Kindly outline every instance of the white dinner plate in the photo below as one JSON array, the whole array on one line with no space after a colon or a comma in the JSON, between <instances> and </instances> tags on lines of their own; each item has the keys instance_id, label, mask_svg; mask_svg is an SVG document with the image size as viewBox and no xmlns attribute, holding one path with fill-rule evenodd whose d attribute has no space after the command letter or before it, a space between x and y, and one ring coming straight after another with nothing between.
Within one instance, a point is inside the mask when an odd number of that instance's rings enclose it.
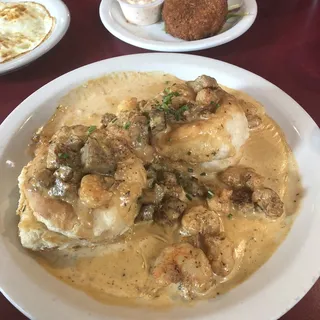
<instances>
[{"instance_id":1,"label":"white dinner plate","mask_svg":"<svg viewBox=\"0 0 320 320\"><path fill-rule=\"evenodd\" d=\"M70 16L69 11L66 5L60 0L0 0L3 2L36 2L46 7L49 12L51 16L55 18L55 24L51 33L47 39L36 48L9 61L8 62L0 63L0 75L10 72L21 67L30 63L38 58L43 55L51 49L62 39L66 32L69 26L70 20Z\"/></svg>"},{"instance_id":2,"label":"white dinner plate","mask_svg":"<svg viewBox=\"0 0 320 320\"><path fill-rule=\"evenodd\" d=\"M205 39L193 41L186 41L172 37L164 31L164 22L160 22L149 26L137 26L129 23L125 18L122 12L119 4L117 0L102 0L99 11L101 20L107 30L116 37L123 41L135 46L150 50L172 52L183 52L207 49L218 46L236 39L248 30L254 22L257 15L257 5L255 0L228 0L228 6L242 3L242 7L238 13L246 13L247 15L228 19L219 34Z\"/></svg>"},{"instance_id":3,"label":"white dinner plate","mask_svg":"<svg viewBox=\"0 0 320 320\"><path fill-rule=\"evenodd\" d=\"M19 105L0 126L0 170L1 174L0 195L0 282L1 292L21 311L32 319L47 320L67 319L72 320L150 319L241 320L272 320L277 319L296 304L307 292L319 277L320 267L320 256L318 252L320 245L320 172L319 128L311 118L296 102L280 89L257 75L227 63L202 57L179 54L161 54L153 53L118 57L94 63L72 71L54 80L38 90ZM182 306L167 310L158 310L104 305L58 280L48 273L29 256L27 251L22 248L17 235L17 219L15 212L18 201L17 177L29 158L25 150L35 130L46 122L54 112L60 98L71 90L87 81L115 71L162 71L173 74L182 79L189 80L203 74L207 74L216 78L220 83L233 88L245 91L263 104L268 114L276 120L283 130L299 164L304 192L304 197L300 212L288 236L268 262L246 281L226 294L212 300L200 302L191 307Z\"/></svg>"}]
</instances>

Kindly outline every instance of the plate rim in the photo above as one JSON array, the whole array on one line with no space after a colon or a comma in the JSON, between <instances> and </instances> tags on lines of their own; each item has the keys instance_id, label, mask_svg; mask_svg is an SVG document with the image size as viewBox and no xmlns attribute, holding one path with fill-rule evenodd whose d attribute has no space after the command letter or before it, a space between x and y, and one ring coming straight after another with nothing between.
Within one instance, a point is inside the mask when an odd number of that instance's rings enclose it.
<instances>
[{"instance_id":1,"label":"plate rim","mask_svg":"<svg viewBox=\"0 0 320 320\"><path fill-rule=\"evenodd\" d=\"M66 33L69 27L71 18L69 10L66 4L61 0L37 0L39 4L44 5L51 15L53 14L46 5L48 3L56 7L59 13L59 17L55 16L55 23L54 28L48 38L35 48L32 50L13 59L3 63L0 63L0 76L4 75L31 63L39 58L45 54L49 51L59 43ZM34 2L34 0L14 0L17 2ZM10 0L4 0L4 2L10 2Z\"/></svg>"},{"instance_id":2,"label":"plate rim","mask_svg":"<svg viewBox=\"0 0 320 320\"><path fill-rule=\"evenodd\" d=\"M153 51L168 52L185 52L203 50L215 47L229 42L239 37L249 30L255 21L258 13L258 8L256 0L242 0L246 5L250 6L250 15L243 17L237 24L237 25L222 33L212 37L204 39L191 41L171 42L148 40L139 37L122 28L119 24L115 25L112 21L116 21L112 16L109 9L115 0L101 0L99 7L99 13L100 19L105 28L114 36L122 41L134 46Z\"/></svg>"},{"instance_id":3,"label":"plate rim","mask_svg":"<svg viewBox=\"0 0 320 320\"><path fill-rule=\"evenodd\" d=\"M287 99L289 98L292 103L292 107L306 120L313 126L319 127L312 118L298 103L282 90L265 79L249 71L225 62L209 58L191 55L181 54L149 53L123 56L102 60L73 70L53 80L40 88L28 97L16 108L10 114L3 122L0 126L0 135L5 137L8 136L12 137L15 133L14 131L26 118L26 116L30 114L30 109L28 105L45 91L61 81L74 77L79 73L90 70L93 67L101 66L106 63L109 64L130 58L141 57L146 61L149 57L155 61L163 60L172 61L172 58L180 60L184 59L184 61L188 60L196 62L210 61L224 66L225 67L234 69L237 71L244 72L261 80L267 85L277 89L279 93ZM308 277L310 281L308 283L303 283L304 289L300 289L300 293L299 297L287 302L287 306L289 309L278 311L275 319L283 314L294 306L310 289L317 280L319 276L320 266L319 262L317 269L318 273ZM19 310L27 316L30 316L22 305L23 303L15 301L10 294L5 292L0 283L0 290L11 303ZM0 140L0 159L2 156L6 143L4 143L7 139ZM0 248L4 247L3 241L0 234ZM97 76L88 75L87 79L97 78ZM60 85L59 90L66 85ZM104 74L108 74L108 70L105 70ZM9 129L12 125L14 128ZM15 122L14 126L11 122Z\"/></svg>"}]
</instances>

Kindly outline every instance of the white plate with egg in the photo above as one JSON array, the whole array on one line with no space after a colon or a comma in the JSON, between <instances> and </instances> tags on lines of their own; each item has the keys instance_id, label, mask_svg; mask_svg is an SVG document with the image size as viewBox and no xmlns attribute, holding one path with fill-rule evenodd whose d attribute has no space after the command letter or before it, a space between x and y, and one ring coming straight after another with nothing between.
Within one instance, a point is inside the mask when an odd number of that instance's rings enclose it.
<instances>
[{"instance_id":1,"label":"white plate with egg","mask_svg":"<svg viewBox=\"0 0 320 320\"><path fill-rule=\"evenodd\" d=\"M320 256L314 253L320 245L319 227L320 223L320 201L319 184L320 178L318 166L320 160L319 141L319 128L307 113L291 98L280 89L257 75L224 62L196 56L175 54L140 54L109 59L94 63L72 71L54 80L38 90L19 105L0 126L0 166L2 183L0 187L0 290L19 310L32 319L44 319L49 320L64 319L67 313L69 319L86 320L151 318L155 320L163 319L246 320L276 320L295 305L307 292L320 276ZM19 197L17 183L17 178L22 168L30 159L25 149L35 131L47 121L55 111L61 98L73 89L92 79L96 79L112 72L135 71L142 72L159 71L172 74L184 80L193 79L202 74L207 74L216 78L218 82L229 87L246 92L265 106L267 112L281 127L298 163L304 190L303 202L298 215L288 236L269 260L247 280L228 293L211 300L199 302L187 307L182 305L169 309L135 308L113 305L103 305L82 292L74 289L52 276L34 260L22 246L18 238L16 210Z\"/></svg>"},{"instance_id":2,"label":"white plate with egg","mask_svg":"<svg viewBox=\"0 0 320 320\"><path fill-rule=\"evenodd\" d=\"M219 33L213 36L199 40L187 41L174 37L165 32L165 25L161 18L161 7L158 13L159 21L150 25L136 25L136 23L152 23L156 20L157 14L155 10L163 1L156 0L148 4L148 12L144 13L140 10L135 10L140 7L124 4L128 0L102 0L100 6L99 12L101 21L107 30L116 37L125 42L135 46L154 51L179 52L184 52L202 50L218 46L231 41L239 37L243 34L251 27L255 20L257 15L257 4L255 0L228 0L228 5L229 9L240 7L235 13L230 12L230 16L225 23ZM132 24L127 20L132 18ZM137 18L136 14L143 15ZM123 15L127 13L127 18ZM128 8L132 11L127 12Z\"/></svg>"},{"instance_id":3,"label":"white plate with egg","mask_svg":"<svg viewBox=\"0 0 320 320\"><path fill-rule=\"evenodd\" d=\"M0 2L0 11L2 14L0 21L1 36L6 46L0 47L0 74L4 74L12 71L30 63L44 54L54 47L62 38L65 34L69 26L70 20L70 16L69 11L65 4L60 0L39 0L35 1L25 0L21 0L11 1L5 0ZM11 21L10 17L15 17Z\"/></svg>"}]
</instances>

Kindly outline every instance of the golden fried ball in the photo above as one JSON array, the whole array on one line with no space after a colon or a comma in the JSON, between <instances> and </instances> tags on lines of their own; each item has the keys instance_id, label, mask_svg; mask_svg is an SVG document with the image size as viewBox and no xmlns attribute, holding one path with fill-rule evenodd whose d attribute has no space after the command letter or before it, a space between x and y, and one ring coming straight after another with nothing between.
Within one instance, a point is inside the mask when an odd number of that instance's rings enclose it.
<instances>
[{"instance_id":1,"label":"golden fried ball","mask_svg":"<svg viewBox=\"0 0 320 320\"><path fill-rule=\"evenodd\" d=\"M197 40L212 36L218 32L225 23L228 11L228 5L227 0L166 0L164 4L162 15L165 23L166 32L172 35L172 36L186 40Z\"/></svg>"}]
</instances>

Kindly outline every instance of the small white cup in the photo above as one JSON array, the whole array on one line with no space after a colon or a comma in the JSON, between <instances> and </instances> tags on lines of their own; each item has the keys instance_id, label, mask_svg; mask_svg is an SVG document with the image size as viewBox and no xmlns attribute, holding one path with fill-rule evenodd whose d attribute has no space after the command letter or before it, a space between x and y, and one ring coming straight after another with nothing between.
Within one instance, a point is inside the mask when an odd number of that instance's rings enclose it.
<instances>
[{"instance_id":1,"label":"small white cup","mask_svg":"<svg viewBox=\"0 0 320 320\"><path fill-rule=\"evenodd\" d=\"M150 25L158 22L161 18L161 11L164 0L156 0L150 3L144 4L131 4L123 0L118 0L125 18L131 23L137 25L145 26L146 25Z\"/></svg>"}]
</instances>

